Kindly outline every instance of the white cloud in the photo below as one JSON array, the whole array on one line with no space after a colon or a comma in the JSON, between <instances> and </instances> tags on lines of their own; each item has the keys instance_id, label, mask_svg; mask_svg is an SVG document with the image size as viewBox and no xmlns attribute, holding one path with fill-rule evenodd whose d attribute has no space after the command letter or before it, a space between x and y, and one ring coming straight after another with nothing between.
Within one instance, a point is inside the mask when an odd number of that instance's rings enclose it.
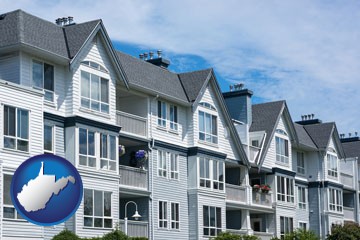
<instances>
[{"instance_id":1,"label":"white cloud","mask_svg":"<svg viewBox=\"0 0 360 240\"><path fill-rule=\"evenodd\" d=\"M178 69L185 69L183 56L187 54L197 55L207 60L215 69L217 74L231 82L243 81L258 96L268 100L286 99L293 115L293 120L299 120L301 114L314 113L325 121L336 121L340 132L346 132L360 130L360 115L358 110L360 102L360 43L360 1L275 1L238 1L234 0L222 1L191 0L177 1L160 0L154 1L129 0L123 1L113 1L107 0L92 2L82 0L78 1L61 0L55 1L19 1L1 0L0 9L5 12L17 8L21 8L33 14L51 21L61 16L74 16L76 22L102 18L111 38L118 41L134 43L154 49L161 48L171 56L182 55L174 61L182 65Z\"/></svg>"}]
</instances>

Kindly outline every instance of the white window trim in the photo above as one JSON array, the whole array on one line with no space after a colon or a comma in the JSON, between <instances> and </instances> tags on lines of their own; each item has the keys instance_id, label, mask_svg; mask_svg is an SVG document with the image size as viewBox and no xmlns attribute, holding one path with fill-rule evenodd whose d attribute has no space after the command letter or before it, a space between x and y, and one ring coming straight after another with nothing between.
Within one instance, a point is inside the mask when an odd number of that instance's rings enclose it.
<instances>
[{"instance_id":1,"label":"white window trim","mask_svg":"<svg viewBox=\"0 0 360 240\"><path fill-rule=\"evenodd\" d=\"M296 152L296 172L297 174L305 176L306 174L306 168L305 153L303 152ZM301 166L299 166L299 156L300 155L303 157L300 160L301 161L303 162L303 167ZM298 171L301 170L302 172Z\"/></svg>"},{"instance_id":2,"label":"white window trim","mask_svg":"<svg viewBox=\"0 0 360 240\"><path fill-rule=\"evenodd\" d=\"M157 176L160 177L164 178L168 178L168 161L167 163L168 156L168 152L167 152L163 150L157 150ZM162 167L162 166L165 161L165 168ZM160 155L162 158L161 163L160 160Z\"/></svg>"},{"instance_id":3,"label":"white window trim","mask_svg":"<svg viewBox=\"0 0 360 240\"><path fill-rule=\"evenodd\" d=\"M179 162L179 154L174 153L170 152L169 155L169 179L176 180L180 180ZM173 172L172 167L172 161L171 157L174 156L175 160L175 169ZM177 177L172 177L172 175L176 176Z\"/></svg>"},{"instance_id":4,"label":"white window trim","mask_svg":"<svg viewBox=\"0 0 360 240\"><path fill-rule=\"evenodd\" d=\"M3 220L6 221L8 220L13 221L26 221L26 220L22 218L18 218L18 214L19 215L21 216L13 204L5 204L4 201L3 194L5 193L2 193L2 197L1 195L2 201L2 210L1 208L3 215ZM13 208L14 210L14 217L16 218L6 218L4 215L4 208ZM5 186L4 188L5 181L5 177L3 176L7 175L13 177L13 174L7 173L6 172L2 174L2 187L4 192Z\"/></svg>"},{"instance_id":5,"label":"white window trim","mask_svg":"<svg viewBox=\"0 0 360 240\"><path fill-rule=\"evenodd\" d=\"M341 213L343 212L343 191L338 189L332 188L328 188L328 209L330 212L334 212ZM330 202L331 196L330 198L331 192L332 191L334 191L334 203L332 203ZM340 199L337 199L338 193ZM334 209L333 211L331 208L332 206ZM340 200L340 202L337 201ZM340 210L340 211L338 210L339 208Z\"/></svg>"},{"instance_id":6,"label":"white window trim","mask_svg":"<svg viewBox=\"0 0 360 240\"><path fill-rule=\"evenodd\" d=\"M307 210L307 188L303 186L297 186L297 205L298 209L305 210ZM299 188L305 189L304 190L304 192L305 202L300 202L300 193Z\"/></svg>"},{"instance_id":7,"label":"white window trim","mask_svg":"<svg viewBox=\"0 0 360 240\"><path fill-rule=\"evenodd\" d=\"M169 217L168 219L169 211L169 203L168 201L158 200L158 228L161 229L169 229ZM162 202L161 207L165 209L166 211L166 213L165 214L163 210L163 216L160 216L160 202L161 204ZM163 224L164 225L166 222L166 227L162 226L160 226L161 221ZM164 204L166 203L166 207L164 208Z\"/></svg>"},{"instance_id":8,"label":"white window trim","mask_svg":"<svg viewBox=\"0 0 360 240\"><path fill-rule=\"evenodd\" d=\"M176 231L180 231L181 227L180 224L181 220L180 217L180 203L178 202L170 202L170 213L169 211L170 216L169 220L170 220L169 228L172 230ZM178 217L179 217L178 221L172 219L172 204L178 204ZM173 228L172 226L173 222L174 224L178 224L178 228Z\"/></svg>"},{"instance_id":9,"label":"white window trim","mask_svg":"<svg viewBox=\"0 0 360 240\"><path fill-rule=\"evenodd\" d=\"M4 126L5 107L5 106L15 108L15 136L11 136L3 134L2 139L2 148L8 151L18 152L19 153L26 154L30 153L31 146L30 142L31 136L31 130L30 132L31 126L31 112L30 110L25 108L19 107L13 105L3 104L2 112L3 116L2 120L0 120ZM17 110L20 109L28 112L28 139L20 138L22 137L17 137L17 130L18 132L17 123ZM26 151L18 150L17 144L17 140L26 141L28 142L28 151ZM6 148L5 145L5 137L13 139L15 139L15 148Z\"/></svg>"},{"instance_id":10,"label":"white window trim","mask_svg":"<svg viewBox=\"0 0 360 240\"><path fill-rule=\"evenodd\" d=\"M99 146L100 152L100 168L103 170L110 171L112 172L117 171L117 150L118 146L117 141L117 137L113 135L105 133L100 132L99 136L100 138L100 142ZM107 158L105 158L101 157L101 150L102 152L101 145L101 140L102 142L101 136L103 135L107 136ZM115 159L111 159L110 157L111 153L111 148L110 137L114 137L115 139ZM103 161L107 162L107 167L105 168L106 167L101 168L101 162ZM115 163L115 169L110 169L110 163Z\"/></svg>"},{"instance_id":11,"label":"white window trim","mask_svg":"<svg viewBox=\"0 0 360 240\"><path fill-rule=\"evenodd\" d=\"M279 219L280 227L280 237L282 240L282 236L283 236L290 232L294 231L294 218L292 217L282 216L281 215ZM284 229L284 233L281 233L281 218L284 218L284 227L283 225ZM289 224L290 222L291 221L292 223L292 229L288 229L286 229L286 224L285 222L288 221ZM289 228L290 228L290 226L288 223ZM289 230L291 231L288 231Z\"/></svg>"},{"instance_id":12,"label":"white window trim","mask_svg":"<svg viewBox=\"0 0 360 240\"><path fill-rule=\"evenodd\" d=\"M197 114L197 121L198 135L197 133L198 140L200 143L217 147L219 143L219 117L217 112L209 109L202 107L198 109ZM205 118L206 114L210 115L211 119L211 125L212 123L212 117L215 116L216 118L216 133L218 134L214 135L215 134L200 131L200 112L203 112L204 114L204 129L205 127L205 122L206 122ZM200 133L204 134L205 138L204 140L200 139ZM207 135L211 137L211 141L207 141L206 138ZM216 141L215 143L213 140L214 138ZM211 132L212 130L212 124L211 126Z\"/></svg>"},{"instance_id":13,"label":"white window trim","mask_svg":"<svg viewBox=\"0 0 360 240\"><path fill-rule=\"evenodd\" d=\"M276 175L276 201L279 202L289 203L293 204L295 201L295 182L293 178L291 178L284 176L280 175ZM278 180L279 176L280 178L284 178L284 189L285 193L280 193L278 188L278 184L279 178ZM288 190L287 183L286 179L290 179L288 180L292 182L292 195L288 193ZM284 199L286 200L279 200L278 196L284 196ZM288 197L291 200L289 201L288 202Z\"/></svg>"},{"instance_id":14,"label":"white window trim","mask_svg":"<svg viewBox=\"0 0 360 240\"><path fill-rule=\"evenodd\" d=\"M44 153L56 154L55 153L55 132L56 134L55 128L56 126L52 124L46 123L44 123L44 130L46 125L47 126L51 127L52 135L52 149L51 151L43 149ZM46 142L44 140L46 139L43 139L44 143Z\"/></svg>"},{"instance_id":15,"label":"white window trim","mask_svg":"<svg viewBox=\"0 0 360 240\"><path fill-rule=\"evenodd\" d=\"M308 224L309 226L308 222L304 221L298 221L298 228L300 229L304 229L300 227L300 224L306 224L306 226L305 230L308 230Z\"/></svg>"},{"instance_id":16,"label":"white window trim","mask_svg":"<svg viewBox=\"0 0 360 240\"><path fill-rule=\"evenodd\" d=\"M56 69L55 64L46 62L42 60L34 58L33 58L31 62L32 62L31 69L31 86L36 89L40 89L44 91L45 93L47 92L51 94L52 96L52 101L45 99L45 94L44 97L44 101L48 103L54 104L55 102L55 86L56 88L55 81ZM53 75L54 73L53 80L54 90L52 91L44 88L44 64L47 64L52 66L53 68ZM42 88L40 88L36 86L34 86L33 81L34 83L33 69L33 65L34 61L42 64L43 75L42 84Z\"/></svg>"},{"instance_id":17,"label":"white window trim","mask_svg":"<svg viewBox=\"0 0 360 240\"><path fill-rule=\"evenodd\" d=\"M326 159L327 176L330 178L334 179L338 179L339 175L339 160L336 154L331 152L327 152L326 157L325 155ZM334 170L330 169L331 162L329 162L329 159L335 159L336 163L336 170ZM337 176L334 176L335 175Z\"/></svg>"},{"instance_id":18,"label":"white window trim","mask_svg":"<svg viewBox=\"0 0 360 240\"><path fill-rule=\"evenodd\" d=\"M172 133L178 134L179 130L179 108L177 105L166 102L162 100L158 100L157 103L156 107L157 109L156 122L157 128ZM170 120L171 109L172 107L176 107L176 110L177 122L173 121ZM162 117L159 116L159 109L158 105L160 101L161 105L161 110L163 109L163 105L165 105L165 117L162 111Z\"/></svg>"},{"instance_id":19,"label":"white window trim","mask_svg":"<svg viewBox=\"0 0 360 240\"><path fill-rule=\"evenodd\" d=\"M288 166L290 162L291 149L290 144L289 138L285 135L280 135L282 134L275 133L275 137L274 139L275 143L275 147L276 163L278 164L282 164ZM285 142L287 141L287 148L288 156L282 154L277 152L277 138L281 139L280 140L280 141L284 141L285 148L286 146ZM286 153L287 152L283 153L286 154Z\"/></svg>"},{"instance_id":20,"label":"white window trim","mask_svg":"<svg viewBox=\"0 0 360 240\"><path fill-rule=\"evenodd\" d=\"M198 169L198 188L202 189L206 189L218 192L225 192L225 165L223 161L217 160L207 157L198 157L197 163ZM217 165L218 167L219 165L218 164L223 164L223 180L222 182L217 180L215 181L214 181L213 176L213 163L214 161L218 163ZM200 173L201 163L201 159L204 159L204 161L209 161L209 177L207 178L201 177ZM220 183L224 184L223 185L223 189L214 189L214 182ZM201 180L204 180L205 184L205 186L200 186ZM210 183L210 187L206 187L206 182L209 181ZM205 173L205 168L204 171Z\"/></svg>"},{"instance_id":21,"label":"white window trim","mask_svg":"<svg viewBox=\"0 0 360 240\"><path fill-rule=\"evenodd\" d=\"M215 237L219 234L217 232L219 229L221 233L222 229L222 225L223 223L222 214L223 214L222 211L223 209L221 207L217 206L203 205L202 208L202 219L204 219L204 207L207 207L209 212L209 216L208 220L209 222L209 226L205 226L203 221L202 224L203 224L202 235L205 237ZM210 208L215 208L215 226L210 226L210 217L211 219L210 212ZM220 214L221 224L220 228L217 227L217 208L221 209L220 210ZM207 235L204 234L204 230L205 228L209 229L209 234ZM215 235L211 235L210 233L211 229L215 229Z\"/></svg>"}]
</instances>

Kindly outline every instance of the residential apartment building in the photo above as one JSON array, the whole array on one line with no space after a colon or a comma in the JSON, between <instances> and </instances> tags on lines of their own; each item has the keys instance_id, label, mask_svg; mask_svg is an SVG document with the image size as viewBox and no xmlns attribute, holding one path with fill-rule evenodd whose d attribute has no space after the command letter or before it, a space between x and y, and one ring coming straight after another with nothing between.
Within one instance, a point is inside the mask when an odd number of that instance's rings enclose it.
<instances>
[{"instance_id":1,"label":"residential apartment building","mask_svg":"<svg viewBox=\"0 0 360 240\"><path fill-rule=\"evenodd\" d=\"M323 237L330 231L331 225L348 221L359 221L358 210L359 202L358 161L359 152L344 139L340 139L334 123L322 123L315 119L293 123L285 101L253 105L251 101L252 91L239 89L222 94L213 70L207 69L184 73L175 73L168 70L170 62L161 56L138 59L114 49L102 21L98 20L76 24L66 17L51 23L20 10L0 15L0 154L1 194L0 229L1 239L49 239L65 227L82 237L99 236L118 226L124 231L126 222L128 234L134 236L145 236L151 239L207 239L223 231L256 235L264 239L280 236L299 227L313 230ZM43 153L55 154L67 158L78 170L84 183L84 197L77 212L65 223L52 227L40 227L27 222L16 211L11 201L10 186L12 175L18 166L28 158ZM138 220L132 217L136 209L141 216ZM261 189L254 185L268 184Z\"/></svg>"}]
</instances>

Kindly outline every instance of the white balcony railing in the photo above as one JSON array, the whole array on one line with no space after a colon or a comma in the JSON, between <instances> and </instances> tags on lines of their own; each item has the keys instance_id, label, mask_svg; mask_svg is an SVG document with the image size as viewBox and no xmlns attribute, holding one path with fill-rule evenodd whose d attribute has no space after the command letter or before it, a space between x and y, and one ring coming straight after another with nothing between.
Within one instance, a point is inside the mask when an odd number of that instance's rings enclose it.
<instances>
[{"instance_id":1,"label":"white balcony railing","mask_svg":"<svg viewBox=\"0 0 360 240\"><path fill-rule=\"evenodd\" d=\"M252 191L252 204L254 205L258 205L268 207L272 207L272 193L265 193L258 191Z\"/></svg>"},{"instance_id":2,"label":"white balcony railing","mask_svg":"<svg viewBox=\"0 0 360 240\"><path fill-rule=\"evenodd\" d=\"M271 233L261 232L255 232L255 230L253 234L258 237L262 240L270 240L273 236L275 234Z\"/></svg>"},{"instance_id":3,"label":"white balcony railing","mask_svg":"<svg viewBox=\"0 0 360 240\"><path fill-rule=\"evenodd\" d=\"M148 237L148 222L144 221L136 221L128 220L128 236L135 237ZM120 227L120 230L124 232L125 231L125 227L124 220L120 219L119 223Z\"/></svg>"},{"instance_id":4,"label":"white balcony railing","mask_svg":"<svg viewBox=\"0 0 360 240\"><path fill-rule=\"evenodd\" d=\"M355 219L355 215L354 208L347 207L343 207L344 219L346 220L350 220L354 221Z\"/></svg>"},{"instance_id":5,"label":"white balcony railing","mask_svg":"<svg viewBox=\"0 0 360 240\"><path fill-rule=\"evenodd\" d=\"M246 203L247 199L247 194L246 188L245 186L241 186L229 184L226 184L226 200L237 202Z\"/></svg>"},{"instance_id":6,"label":"white balcony railing","mask_svg":"<svg viewBox=\"0 0 360 240\"><path fill-rule=\"evenodd\" d=\"M340 177L341 183L345 186L350 188L354 188L353 180L353 176L348 174L342 173L341 172Z\"/></svg>"},{"instance_id":7,"label":"white balcony railing","mask_svg":"<svg viewBox=\"0 0 360 240\"><path fill-rule=\"evenodd\" d=\"M147 181L147 171L139 168L137 168L126 166L120 165L119 167L120 181L120 185L126 186L129 187L141 188L142 189L147 190L148 186Z\"/></svg>"},{"instance_id":8,"label":"white balcony railing","mask_svg":"<svg viewBox=\"0 0 360 240\"><path fill-rule=\"evenodd\" d=\"M120 111L117 111L117 125L121 126L122 127L121 131L124 132L144 137L147 137L147 119L143 117Z\"/></svg>"}]
</instances>

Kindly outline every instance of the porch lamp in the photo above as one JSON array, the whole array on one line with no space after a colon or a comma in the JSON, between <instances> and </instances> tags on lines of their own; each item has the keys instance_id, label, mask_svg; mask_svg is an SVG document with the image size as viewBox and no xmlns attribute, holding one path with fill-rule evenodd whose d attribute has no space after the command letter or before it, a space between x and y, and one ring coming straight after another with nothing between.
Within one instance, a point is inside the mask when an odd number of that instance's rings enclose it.
<instances>
[{"instance_id":1,"label":"porch lamp","mask_svg":"<svg viewBox=\"0 0 360 240\"><path fill-rule=\"evenodd\" d=\"M132 217L136 220L142 216L138 213L137 206L137 204L133 201L128 201L125 205L125 216L124 220L125 230L125 234L128 235L128 224L127 211L127 207L129 203L131 203L135 205L136 209L134 215Z\"/></svg>"}]
</instances>

